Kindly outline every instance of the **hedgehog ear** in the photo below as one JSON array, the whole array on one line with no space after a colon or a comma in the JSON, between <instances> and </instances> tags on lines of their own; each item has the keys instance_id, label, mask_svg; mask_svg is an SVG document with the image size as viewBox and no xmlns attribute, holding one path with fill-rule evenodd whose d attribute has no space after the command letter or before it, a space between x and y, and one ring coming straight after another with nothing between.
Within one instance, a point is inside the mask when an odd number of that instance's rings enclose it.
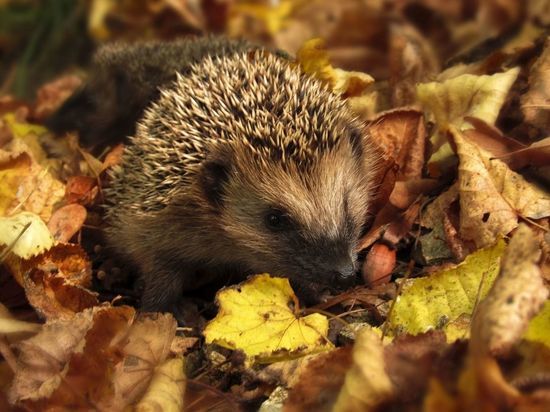
<instances>
[{"instance_id":1,"label":"hedgehog ear","mask_svg":"<svg viewBox=\"0 0 550 412\"><path fill-rule=\"evenodd\" d=\"M203 191L208 201L215 207L220 207L222 204L225 183L228 179L230 170L228 162L220 159L208 160L202 165L202 169L200 183Z\"/></svg>"}]
</instances>

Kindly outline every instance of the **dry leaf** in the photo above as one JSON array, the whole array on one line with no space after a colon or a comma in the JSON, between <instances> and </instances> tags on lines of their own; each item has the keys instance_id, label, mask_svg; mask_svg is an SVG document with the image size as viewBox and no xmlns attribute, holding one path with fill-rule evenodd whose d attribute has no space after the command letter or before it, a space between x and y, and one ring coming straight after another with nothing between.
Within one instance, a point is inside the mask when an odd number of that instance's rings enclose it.
<instances>
[{"instance_id":1,"label":"dry leaf","mask_svg":"<svg viewBox=\"0 0 550 412\"><path fill-rule=\"evenodd\" d=\"M44 222L36 214L28 212L22 212L10 217L0 217L0 252L6 249L17 258L27 259L40 254L52 248L55 242Z\"/></svg>"},{"instance_id":2,"label":"dry leaf","mask_svg":"<svg viewBox=\"0 0 550 412\"><path fill-rule=\"evenodd\" d=\"M513 236L503 256L499 275L485 299L480 304L472 321L471 346L476 356L482 356L486 354L496 354L509 352L511 348L521 337L527 329L530 320L541 308L548 296L548 291L543 282L537 263L540 257L540 248L539 243L531 230L525 224L521 224Z\"/></svg>"},{"instance_id":3,"label":"dry leaf","mask_svg":"<svg viewBox=\"0 0 550 412\"><path fill-rule=\"evenodd\" d=\"M87 212L85 208L78 204L69 204L58 209L53 213L48 223L48 227L54 238L57 242L68 242L81 228L85 221L87 216Z\"/></svg>"},{"instance_id":4,"label":"dry leaf","mask_svg":"<svg viewBox=\"0 0 550 412\"><path fill-rule=\"evenodd\" d=\"M399 167L399 171L397 176L397 180L404 180L412 178L421 178L422 170L424 163L424 157L426 134L422 112L414 109L397 109L381 113L369 123L367 130L373 141L385 153L385 157L392 158Z\"/></svg>"},{"instance_id":5,"label":"dry leaf","mask_svg":"<svg viewBox=\"0 0 550 412\"><path fill-rule=\"evenodd\" d=\"M69 405L75 408L88 408L103 397L110 396L109 381L111 371L110 367L120 361L121 338L125 335L135 311L128 307L113 308L104 306L86 310L77 314L70 320L47 322L39 334L19 344L18 368L11 388L8 394L11 403L24 407L29 410L41 410Z\"/></svg>"},{"instance_id":6,"label":"dry leaf","mask_svg":"<svg viewBox=\"0 0 550 412\"><path fill-rule=\"evenodd\" d=\"M171 411L176 412L184 410L184 400L186 380L184 373L184 359L181 355L177 357L167 360L156 368L149 387L143 398L139 401L135 407L135 412L144 412Z\"/></svg>"},{"instance_id":7,"label":"dry leaf","mask_svg":"<svg viewBox=\"0 0 550 412\"><path fill-rule=\"evenodd\" d=\"M463 239L474 241L477 247L482 247L493 243L499 236L506 235L517 226L517 216L538 219L550 215L550 194L529 183L520 175L512 171L501 161L497 159L491 160L490 155L467 140L457 131L453 129L452 134L455 142L460 163L458 180L460 201L460 234Z\"/></svg>"},{"instance_id":8,"label":"dry leaf","mask_svg":"<svg viewBox=\"0 0 550 412\"><path fill-rule=\"evenodd\" d=\"M545 42L544 50L530 70L529 77L529 90L521 96L521 109L527 122L542 130L546 135L550 129L550 37Z\"/></svg>"},{"instance_id":9,"label":"dry leaf","mask_svg":"<svg viewBox=\"0 0 550 412\"><path fill-rule=\"evenodd\" d=\"M389 282L391 278L391 274L395 267L396 261L396 249L391 249L383 243L376 243L371 248L368 253L362 268L362 275L364 280L367 285L375 285Z\"/></svg>"},{"instance_id":10,"label":"dry leaf","mask_svg":"<svg viewBox=\"0 0 550 412\"><path fill-rule=\"evenodd\" d=\"M393 392L393 385L385 370L384 355L384 350L379 335L375 333L369 328L363 328L358 335L353 348L353 362L350 369L346 374L345 381L333 409L335 411L347 411L372 410L382 402L390 397Z\"/></svg>"}]
</instances>

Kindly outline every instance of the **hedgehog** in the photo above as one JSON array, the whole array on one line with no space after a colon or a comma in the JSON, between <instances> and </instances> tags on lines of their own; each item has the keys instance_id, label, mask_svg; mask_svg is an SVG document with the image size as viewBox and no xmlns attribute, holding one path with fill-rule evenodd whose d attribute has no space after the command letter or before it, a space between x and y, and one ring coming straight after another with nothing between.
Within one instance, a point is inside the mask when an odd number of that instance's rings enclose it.
<instances>
[{"instance_id":1,"label":"hedgehog","mask_svg":"<svg viewBox=\"0 0 550 412\"><path fill-rule=\"evenodd\" d=\"M173 311L184 292L196 289L216 279L267 272L274 276L287 277L301 298L307 302L316 302L328 291L342 290L356 282L356 244L367 219L378 157L361 123L340 97L332 93L323 83L303 73L296 64L281 54L235 41L218 39L213 43L209 40L186 41L174 44L158 43L155 48L199 47L201 51L191 64L180 63L186 70L175 69L173 81L161 84L157 97L147 105L124 151L120 165L113 169L109 188L105 189L108 245L124 260L137 267L144 283L141 305L143 311ZM119 47L108 51L136 58L141 53L139 44L129 51Z\"/></svg>"}]
</instances>

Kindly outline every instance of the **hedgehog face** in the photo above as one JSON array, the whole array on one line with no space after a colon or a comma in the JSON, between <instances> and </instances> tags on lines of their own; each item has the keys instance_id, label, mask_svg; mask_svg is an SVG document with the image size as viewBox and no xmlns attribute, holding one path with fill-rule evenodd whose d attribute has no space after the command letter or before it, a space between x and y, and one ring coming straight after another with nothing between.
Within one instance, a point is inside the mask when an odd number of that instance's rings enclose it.
<instances>
[{"instance_id":1,"label":"hedgehog face","mask_svg":"<svg viewBox=\"0 0 550 412\"><path fill-rule=\"evenodd\" d=\"M349 139L343 139L340 144L313 157L314 162L305 166L293 161L284 162L279 159L254 158L245 147L238 147L229 154L223 154L227 167L214 162L215 166L210 166L209 196L218 209L221 233L232 246L228 258L237 260L249 270L255 272L268 272L274 275L291 277L304 289L333 288L350 285L355 280L355 246L362 226L366 221L369 193L369 184L362 154Z\"/></svg>"}]
</instances>

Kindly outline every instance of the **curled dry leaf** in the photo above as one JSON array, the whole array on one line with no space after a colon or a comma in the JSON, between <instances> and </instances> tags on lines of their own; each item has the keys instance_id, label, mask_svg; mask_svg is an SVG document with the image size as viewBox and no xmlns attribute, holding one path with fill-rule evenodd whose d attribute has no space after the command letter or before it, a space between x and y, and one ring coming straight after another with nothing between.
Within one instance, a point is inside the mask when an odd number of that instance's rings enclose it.
<instances>
[{"instance_id":1,"label":"curled dry leaf","mask_svg":"<svg viewBox=\"0 0 550 412\"><path fill-rule=\"evenodd\" d=\"M384 353L384 349L379 335L369 328L363 328L358 335L353 348L353 359L351 367L346 374L345 381L334 406L334 411L344 411L373 410L384 401L388 399L393 393L393 385L385 370Z\"/></svg>"},{"instance_id":2,"label":"curled dry leaf","mask_svg":"<svg viewBox=\"0 0 550 412\"><path fill-rule=\"evenodd\" d=\"M78 203L82 205L87 205L92 203L96 197L99 190L97 185L98 181L97 179L89 176L75 176L69 178L67 182L65 194L65 198L68 203Z\"/></svg>"},{"instance_id":3,"label":"curled dry leaf","mask_svg":"<svg viewBox=\"0 0 550 412\"><path fill-rule=\"evenodd\" d=\"M183 411L186 379L184 373L184 367L185 365L183 355L167 360L159 366L156 369L146 393L143 397L137 404L135 408L135 412L178 411Z\"/></svg>"},{"instance_id":4,"label":"curled dry leaf","mask_svg":"<svg viewBox=\"0 0 550 412\"><path fill-rule=\"evenodd\" d=\"M472 321L471 346L474 353L480 356L485 354L506 353L521 337L527 328L530 320L541 308L548 296L548 291L543 282L537 263L540 257L540 248L539 243L531 230L525 224L521 224L513 236L503 256L499 275L486 298L480 304Z\"/></svg>"},{"instance_id":5,"label":"curled dry leaf","mask_svg":"<svg viewBox=\"0 0 550 412\"><path fill-rule=\"evenodd\" d=\"M380 148L385 153L385 157L392 158L399 167L399 171L397 176L397 180L402 180L421 177L424 161L424 157L426 134L424 123L423 112L413 109L396 109L389 111L383 112L370 122L367 129L372 139Z\"/></svg>"},{"instance_id":6,"label":"curled dry leaf","mask_svg":"<svg viewBox=\"0 0 550 412\"><path fill-rule=\"evenodd\" d=\"M346 346L324 353L310 357L304 369L299 371L298 375L290 379L292 386L287 399L284 405L284 412L306 412L310 411L329 412L333 410L333 406L336 400L344 382L346 373L349 369L352 363L352 346Z\"/></svg>"},{"instance_id":7,"label":"curled dry leaf","mask_svg":"<svg viewBox=\"0 0 550 412\"><path fill-rule=\"evenodd\" d=\"M501 161L497 159L491 159L489 154L467 140L456 129L452 129L452 135L456 145L460 163L458 179L460 199L460 234L463 239L472 241L479 247L490 245L500 236L507 234L517 226L517 215L534 219L539 219L550 215L550 194L528 182L520 175L512 171Z\"/></svg>"},{"instance_id":8,"label":"curled dry leaf","mask_svg":"<svg viewBox=\"0 0 550 412\"><path fill-rule=\"evenodd\" d=\"M80 230L86 219L87 215L86 209L82 206L78 204L69 204L58 209L53 213L48 223L48 227L55 240L61 242L67 242Z\"/></svg>"},{"instance_id":9,"label":"curled dry leaf","mask_svg":"<svg viewBox=\"0 0 550 412\"><path fill-rule=\"evenodd\" d=\"M220 309L215 319L209 322L204 331L204 335L207 343L214 343L230 349L242 349L250 361L266 362L302 356L306 354L324 351L332 348L332 344L327 340L328 320L324 315L314 314L299 318L300 309L297 298L291 288L287 278L273 278L267 274L254 276L242 284L219 291L216 298Z\"/></svg>"},{"instance_id":10,"label":"curled dry leaf","mask_svg":"<svg viewBox=\"0 0 550 412\"><path fill-rule=\"evenodd\" d=\"M42 86L37 92L37 97L33 113L35 119L40 120L44 120L49 116L81 85L82 81L78 76L72 75L68 75L57 78L53 81Z\"/></svg>"},{"instance_id":11,"label":"curled dry leaf","mask_svg":"<svg viewBox=\"0 0 550 412\"><path fill-rule=\"evenodd\" d=\"M98 304L96 293L89 290L91 283L91 265L85 253L78 245L64 244L58 244L47 251L30 259L24 260L14 257L8 257L6 264L17 281L23 288L30 304L44 317L48 319L64 318L69 319L82 310Z\"/></svg>"},{"instance_id":12,"label":"curled dry leaf","mask_svg":"<svg viewBox=\"0 0 550 412\"><path fill-rule=\"evenodd\" d=\"M109 381L111 366L119 362L121 358L122 337L126 334L135 311L127 306L114 308L103 306L85 310L75 315L72 319L47 322L39 334L19 344L18 368L8 395L11 404L20 406L30 410L41 410L69 405L75 408L88 408L106 396L110 396Z\"/></svg>"}]
</instances>

